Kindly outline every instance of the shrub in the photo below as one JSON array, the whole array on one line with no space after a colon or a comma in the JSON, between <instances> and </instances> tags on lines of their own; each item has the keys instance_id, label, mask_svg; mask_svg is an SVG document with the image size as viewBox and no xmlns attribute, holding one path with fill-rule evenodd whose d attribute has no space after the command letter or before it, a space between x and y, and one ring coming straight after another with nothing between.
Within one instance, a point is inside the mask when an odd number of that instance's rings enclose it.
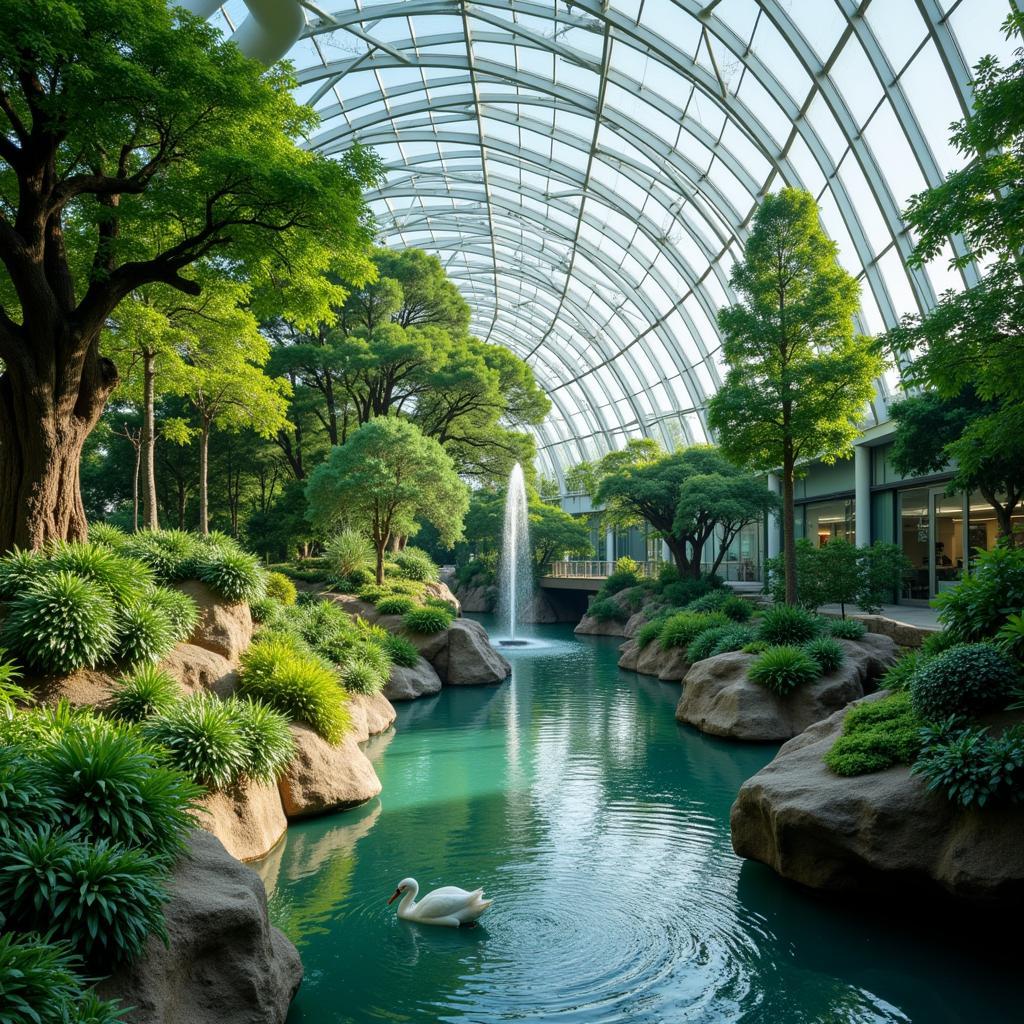
<instances>
[{"instance_id":1,"label":"shrub","mask_svg":"<svg viewBox=\"0 0 1024 1024\"><path fill-rule=\"evenodd\" d=\"M272 621L275 617L278 610L281 606L275 599L268 596L254 601L250 602L250 613L254 623L263 624Z\"/></svg>"},{"instance_id":2,"label":"shrub","mask_svg":"<svg viewBox=\"0 0 1024 1024\"><path fill-rule=\"evenodd\" d=\"M802 645L803 650L818 664L821 675L827 675L839 670L845 659L845 652L837 641L829 637L819 636L808 641Z\"/></svg>"},{"instance_id":3,"label":"shrub","mask_svg":"<svg viewBox=\"0 0 1024 1024\"><path fill-rule=\"evenodd\" d=\"M629 612L618 602L609 598L593 600L587 609L587 615L600 622L609 621L625 622L629 617Z\"/></svg>"},{"instance_id":4,"label":"shrub","mask_svg":"<svg viewBox=\"0 0 1024 1024\"><path fill-rule=\"evenodd\" d=\"M350 727L347 698L333 669L319 658L300 649L290 640L276 636L256 639L242 657L242 669L239 680L238 693L261 701L293 721L304 721L329 743L338 744Z\"/></svg>"},{"instance_id":5,"label":"shrub","mask_svg":"<svg viewBox=\"0 0 1024 1024\"><path fill-rule=\"evenodd\" d=\"M844 717L842 733L824 757L824 762L831 771L842 776L855 776L883 770L897 764L912 762L921 746L921 721L914 712L907 693L894 693L879 700L855 705Z\"/></svg>"},{"instance_id":6,"label":"shrub","mask_svg":"<svg viewBox=\"0 0 1024 1024\"><path fill-rule=\"evenodd\" d=\"M928 656L919 650L911 650L903 654L896 663L887 669L880 681L880 688L896 691L904 691L908 689L910 680L918 669L928 660Z\"/></svg>"},{"instance_id":7,"label":"shrub","mask_svg":"<svg viewBox=\"0 0 1024 1024\"><path fill-rule=\"evenodd\" d=\"M736 625L720 625L706 629L697 635L690 643L687 648L687 661L694 663L727 651L739 649L752 636L744 630L741 641L732 645L737 638ZM720 647L724 643L730 646Z\"/></svg>"},{"instance_id":8,"label":"shrub","mask_svg":"<svg viewBox=\"0 0 1024 1024\"><path fill-rule=\"evenodd\" d=\"M932 657L958 645L961 641L957 640L953 634L944 630L938 632L932 633L925 637L920 648L927 657Z\"/></svg>"},{"instance_id":9,"label":"shrub","mask_svg":"<svg viewBox=\"0 0 1024 1024\"><path fill-rule=\"evenodd\" d=\"M297 597L297 589L291 579L282 573L275 571L266 572L266 597L273 599L286 606L295 604Z\"/></svg>"},{"instance_id":10,"label":"shrub","mask_svg":"<svg viewBox=\"0 0 1024 1024\"><path fill-rule=\"evenodd\" d=\"M853 641L859 641L866 635L867 629L863 622L853 619L827 619L825 627L830 635L838 639L845 639Z\"/></svg>"},{"instance_id":11,"label":"shrub","mask_svg":"<svg viewBox=\"0 0 1024 1024\"><path fill-rule=\"evenodd\" d=\"M66 571L44 573L29 583L25 590L11 600L0 630L0 644L14 651L34 670L63 674L84 666L94 667L113 653L117 635L115 627L115 607L108 593L93 581Z\"/></svg>"},{"instance_id":12,"label":"shrub","mask_svg":"<svg viewBox=\"0 0 1024 1024\"><path fill-rule=\"evenodd\" d=\"M598 596L600 598L608 598L628 588L635 587L641 582L641 578L636 572L629 570L621 571L617 569L605 579Z\"/></svg>"},{"instance_id":13,"label":"shrub","mask_svg":"<svg viewBox=\"0 0 1024 1024\"><path fill-rule=\"evenodd\" d=\"M101 840L86 843L75 832L56 833L45 827L35 832L22 832L0 840L0 903L7 913L6 928L24 931L46 931L50 937L63 941L92 968L105 971L140 954L148 936L154 933L167 940L162 908L168 896L162 885L164 867L140 850Z\"/></svg>"},{"instance_id":14,"label":"shrub","mask_svg":"<svg viewBox=\"0 0 1024 1024\"><path fill-rule=\"evenodd\" d=\"M725 588L711 591L693 600L686 606L686 610L692 611L709 612L722 610L723 606L732 596Z\"/></svg>"},{"instance_id":15,"label":"shrub","mask_svg":"<svg viewBox=\"0 0 1024 1024\"><path fill-rule=\"evenodd\" d=\"M368 538L356 530L344 529L332 537L325 546L324 557L331 574L338 579L351 577L354 572L361 570L368 570L375 564L376 554L374 547Z\"/></svg>"},{"instance_id":16,"label":"shrub","mask_svg":"<svg viewBox=\"0 0 1024 1024\"><path fill-rule=\"evenodd\" d=\"M372 583L359 588L357 595L360 599L372 604L376 604L381 600L387 597L392 596L394 592L388 587L380 586L375 583Z\"/></svg>"},{"instance_id":17,"label":"shrub","mask_svg":"<svg viewBox=\"0 0 1024 1024\"><path fill-rule=\"evenodd\" d=\"M638 629L634 637L639 647L644 648L658 637L667 616L661 615L646 622Z\"/></svg>"},{"instance_id":18,"label":"shrub","mask_svg":"<svg viewBox=\"0 0 1024 1024\"><path fill-rule=\"evenodd\" d=\"M664 621L658 635L660 648L665 651L675 648L686 648L699 634L710 627L727 625L731 622L721 613L704 613L684 611L668 616Z\"/></svg>"},{"instance_id":19,"label":"shrub","mask_svg":"<svg viewBox=\"0 0 1024 1024\"><path fill-rule=\"evenodd\" d=\"M621 556L615 560L615 572L631 573L639 577L642 569L641 563L629 556Z\"/></svg>"},{"instance_id":20,"label":"shrub","mask_svg":"<svg viewBox=\"0 0 1024 1024\"><path fill-rule=\"evenodd\" d=\"M414 580L404 579L399 579L390 580L387 585L389 592L394 595L411 596L418 596L422 594L424 590L424 585ZM426 600L440 600L437 598L429 598Z\"/></svg>"},{"instance_id":21,"label":"shrub","mask_svg":"<svg viewBox=\"0 0 1024 1024\"><path fill-rule=\"evenodd\" d=\"M374 694L380 691L386 679L382 679L378 668L365 659L358 657L353 657L342 667L342 679L344 687L351 692L366 694Z\"/></svg>"},{"instance_id":22,"label":"shrub","mask_svg":"<svg viewBox=\"0 0 1024 1024\"><path fill-rule=\"evenodd\" d=\"M248 756L247 747L227 705L214 695L205 691L199 691L176 702L167 712L144 723L143 730L147 738L165 748L170 763L201 785L214 789L223 789L235 783L245 770Z\"/></svg>"},{"instance_id":23,"label":"shrub","mask_svg":"<svg viewBox=\"0 0 1024 1024\"><path fill-rule=\"evenodd\" d=\"M167 713L183 694L178 682L154 664L150 663L139 667L131 675L123 677L115 687L107 706L111 714L125 722L138 723L150 717Z\"/></svg>"},{"instance_id":24,"label":"shrub","mask_svg":"<svg viewBox=\"0 0 1024 1024\"><path fill-rule=\"evenodd\" d=\"M718 588L723 586L721 579L716 576L703 575L697 578L689 577L681 578L666 584L661 584L661 593L666 602L673 605L684 606Z\"/></svg>"},{"instance_id":25,"label":"shrub","mask_svg":"<svg viewBox=\"0 0 1024 1024\"><path fill-rule=\"evenodd\" d=\"M375 573L369 569L360 568L352 571L348 576L336 579L341 589L350 592L357 591L360 587L372 584L375 584L376 578Z\"/></svg>"},{"instance_id":26,"label":"shrub","mask_svg":"<svg viewBox=\"0 0 1024 1024\"><path fill-rule=\"evenodd\" d=\"M176 643L187 641L194 631L199 618L198 606L192 598L180 591L161 586L157 586L147 593L144 599L150 607L158 609L164 613L170 621Z\"/></svg>"},{"instance_id":27,"label":"shrub","mask_svg":"<svg viewBox=\"0 0 1024 1024\"><path fill-rule=\"evenodd\" d=\"M70 1012L65 1024L125 1024L126 1019L124 1015L129 1012L129 1007L120 1007L117 1000L102 1000L94 990L84 992Z\"/></svg>"},{"instance_id":28,"label":"shrub","mask_svg":"<svg viewBox=\"0 0 1024 1024\"><path fill-rule=\"evenodd\" d=\"M771 646L761 640L755 639L743 645L741 649L742 653L755 654L761 654L768 650Z\"/></svg>"},{"instance_id":29,"label":"shrub","mask_svg":"<svg viewBox=\"0 0 1024 1024\"><path fill-rule=\"evenodd\" d=\"M409 597L396 595L385 597L378 601L376 606L379 613L383 615L402 615L416 607L415 602Z\"/></svg>"},{"instance_id":30,"label":"shrub","mask_svg":"<svg viewBox=\"0 0 1024 1024\"><path fill-rule=\"evenodd\" d=\"M446 629L451 625L454 617L451 612L435 606L431 606L410 610L403 615L403 626L410 632L420 634L434 634Z\"/></svg>"},{"instance_id":31,"label":"shrub","mask_svg":"<svg viewBox=\"0 0 1024 1024\"><path fill-rule=\"evenodd\" d=\"M249 778L262 783L273 784L286 769L294 754L295 748L287 717L259 701L231 696L224 704L243 742L245 754L242 772Z\"/></svg>"},{"instance_id":32,"label":"shrub","mask_svg":"<svg viewBox=\"0 0 1024 1024\"><path fill-rule=\"evenodd\" d=\"M754 639L755 633L750 627L737 623L723 629L723 632L719 634L719 639L710 652L711 657L721 654L741 650Z\"/></svg>"},{"instance_id":33,"label":"shrub","mask_svg":"<svg viewBox=\"0 0 1024 1024\"><path fill-rule=\"evenodd\" d=\"M758 638L771 645L798 645L813 639L820 631L820 622L814 615L802 608L783 604L777 604L766 610L758 625Z\"/></svg>"},{"instance_id":34,"label":"shrub","mask_svg":"<svg viewBox=\"0 0 1024 1024\"><path fill-rule=\"evenodd\" d=\"M938 617L952 639L961 642L972 642L994 637L1005 621L1008 613L1024 609L1024 546L1008 547L1000 545L987 552L980 553L970 574L965 576L956 587L942 593L935 599L934 604L939 610Z\"/></svg>"},{"instance_id":35,"label":"shrub","mask_svg":"<svg viewBox=\"0 0 1024 1024\"><path fill-rule=\"evenodd\" d=\"M90 542L118 550L123 548L128 544L129 536L126 532L112 524L102 521L92 523L88 527L88 537Z\"/></svg>"},{"instance_id":36,"label":"shrub","mask_svg":"<svg viewBox=\"0 0 1024 1024\"><path fill-rule=\"evenodd\" d=\"M179 530L145 531L130 536L122 548L126 553L149 566L158 580L165 583L172 583L189 577L192 573L193 561L202 549L197 535Z\"/></svg>"},{"instance_id":37,"label":"shrub","mask_svg":"<svg viewBox=\"0 0 1024 1024\"><path fill-rule=\"evenodd\" d=\"M28 585L46 571L46 561L41 553L33 550L22 550L16 547L0 560L0 599L10 599L23 592Z\"/></svg>"},{"instance_id":38,"label":"shrub","mask_svg":"<svg viewBox=\"0 0 1024 1024\"><path fill-rule=\"evenodd\" d=\"M798 687L814 682L820 674L817 662L802 648L788 645L768 647L749 668L749 678L779 696L786 696Z\"/></svg>"},{"instance_id":39,"label":"shrub","mask_svg":"<svg viewBox=\"0 0 1024 1024\"><path fill-rule=\"evenodd\" d=\"M41 766L33 759L30 748L26 745L13 743L0 746L0 835L8 835L18 830L57 820L62 808L58 795L52 790L49 777Z\"/></svg>"},{"instance_id":40,"label":"shrub","mask_svg":"<svg viewBox=\"0 0 1024 1024\"><path fill-rule=\"evenodd\" d=\"M6 649L0 648L0 717L10 718L13 714L17 704L28 704L32 702L32 695L16 682L21 676L21 672L16 662L6 658Z\"/></svg>"},{"instance_id":41,"label":"shrub","mask_svg":"<svg viewBox=\"0 0 1024 1024\"><path fill-rule=\"evenodd\" d=\"M1010 614L1004 624L1000 628L996 637L997 643L1004 652L1020 661L1024 661L1024 614Z\"/></svg>"},{"instance_id":42,"label":"shrub","mask_svg":"<svg viewBox=\"0 0 1024 1024\"><path fill-rule=\"evenodd\" d=\"M735 595L730 595L722 604L719 610L728 617L736 622L741 623L747 622L751 619L754 610L752 604L748 601Z\"/></svg>"},{"instance_id":43,"label":"shrub","mask_svg":"<svg viewBox=\"0 0 1024 1024\"><path fill-rule=\"evenodd\" d=\"M911 769L913 773L923 776L929 789L941 789L949 800L963 807L983 806L990 800L1020 801L1024 792L1024 729L1018 726L999 736L992 736L982 728L964 727L956 718L950 718L936 727L921 729L921 750Z\"/></svg>"},{"instance_id":44,"label":"shrub","mask_svg":"<svg viewBox=\"0 0 1024 1024\"><path fill-rule=\"evenodd\" d=\"M388 638L383 641L383 645L392 663L399 666L408 668L416 665L419 658L418 649L405 637L389 634Z\"/></svg>"},{"instance_id":45,"label":"shrub","mask_svg":"<svg viewBox=\"0 0 1024 1024\"><path fill-rule=\"evenodd\" d=\"M1005 707L1010 699L1017 681L1016 665L992 644L960 644L930 659L914 673L909 684L911 702L920 718L927 722L940 722L952 715L972 716Z\"/></svg>"},{"instance_id":46,"label":"shrub","mask_svg":"<svg viewBox=\"0 0 1024 1024\"><path fill-rule=\"evenodd\" d=\"M408 546L394 556L393 560L403 577L410 580L422 582L436 582L439 577L439 572L438 568L428 553L416 547Z\"/></svg>"},{"instance_id":47,"label":"shrub","mask_svg":"<svg viewBox=\"0 0 1024 1024\"><path fill-rule=\"evenodd\" d=\"M127 604L137 600L154 585L153 573L144 563L96 543L56 542L47 549L46 572L68 572L92 581L107 592L116 604Z\"/></svg>"},{"instance_id":48,"label":"shrub","mask_svg":"<svg viewBox=\"0 0 1024 1024\"><path fill-rule=\"evenodd\" d=\"M195 576L227 601L238 603L251 601L265 596L266 588L265 574L256 556L237 549L223 549L213 545L206 553L197 557L194 563Z\"/></svg>"},{"instance_id":49,"label":"shrub","mask_svg":"<svg viewBox=\"0 0 1024 1024\"><path fill-rule=\"evenodd\" d=\"M149 602L146 596L118 607L115 620L117 632L116 656L127 665L134 665L146 661L156 662L162 659L174 648L178 640L177 632L170 618L162 608Z\"/></svg>"}]
</instances>

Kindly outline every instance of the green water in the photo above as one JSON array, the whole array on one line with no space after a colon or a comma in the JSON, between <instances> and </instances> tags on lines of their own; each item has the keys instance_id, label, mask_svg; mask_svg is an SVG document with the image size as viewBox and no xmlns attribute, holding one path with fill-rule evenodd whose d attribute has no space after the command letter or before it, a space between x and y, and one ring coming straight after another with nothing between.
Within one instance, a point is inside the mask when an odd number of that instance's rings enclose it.
<instances>
[{"instance_id":1,"label":"green water","mask_svg":"<svg viewBox=\"0 0 1024 1024\"><path fill-rule=\"evenodd\" d=\"M765 1022L1001 1022L1021 1019L1013 968L978 952L978 929L940 917L836 904L795 889L761 866L736 859L729 842L728 811L740 784L771 758L775 748L728 744L676 725L672 715L679 688L616 669L618 640L573 637L567 626L537 629L546 647L513 653L514 678L500 687L446 689L441 695L399 707L397 729L367 745L383 784L382 798L355 811L292 826L285 841L260 867L270 894L272 916L300 949L306 972L288 1024L340 1022ZM440 885L481 886L496 900L477 929L453 931L400 922L385 901L401 878L410 874L425 891Z\"/></svg>"}]
</instances>

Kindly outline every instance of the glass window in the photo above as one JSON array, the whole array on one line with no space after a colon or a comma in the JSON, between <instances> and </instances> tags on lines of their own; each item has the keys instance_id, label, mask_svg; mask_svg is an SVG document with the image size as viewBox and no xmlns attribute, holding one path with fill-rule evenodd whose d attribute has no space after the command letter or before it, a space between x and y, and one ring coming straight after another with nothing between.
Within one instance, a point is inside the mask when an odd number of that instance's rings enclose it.
<instances>
[{"instance_id":1,"label":"glass window","mask_svg":"<svg viewBox=\"0 0 1024 1024\"><path fill-rule=\"evenodd\" d=\"M959 581L963 571L965 559L964 509L963 494L950 496L936 495L934 507L935 523L934 548L936 589L939 593L949 588Z\"/></svg>"},{"instance_id":2,"label":"glass window","mask_svg":"<svg viewBox=\"0 0 1024 1024\"><path fill-rule=\"evenodd\" d=\"M929 490L925 487L900 492L900 544L913 569L908 572L903 591L903 597L915 600L926 600L930 598L929 569Z\"/></svg>"},{"instance_id":3,"label":"glass window","mask_svg":"<svg viewBox=\"0 0 1024 1024\"><path fill-rule=\"evenodd\" d=\"M872 495L871 502L872 507L871 540L886 543L896 543L894 524L895 491L884 491Z\"/></svg>"},{"instance_id":4,"label":"glass window","mask_svg":"<svg viewBox=\"0 0 1024 1024\"><path fill-rule=\"evenodd\" d=\"M826 502L809 504L804 507L805 517L805 537L818 547L823 546L833 539L841 539L855 543L855 521L854 500L850 498Z\"/></svg>"}]
</instances>

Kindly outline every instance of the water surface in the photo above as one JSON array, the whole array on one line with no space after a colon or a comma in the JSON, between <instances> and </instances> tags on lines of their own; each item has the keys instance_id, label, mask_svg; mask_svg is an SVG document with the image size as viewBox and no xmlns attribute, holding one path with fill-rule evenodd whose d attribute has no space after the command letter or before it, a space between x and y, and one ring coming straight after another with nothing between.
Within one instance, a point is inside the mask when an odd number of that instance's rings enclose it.
<instances>
[{"instance_id":1,"label":"water surface","mask_svg":"<svg viewBox=\"0 0 1024 1024\"><path fill-rule=\"evenodd\" d=\"M292 826L285 841L260 867L269 889L272 916L300 949L306 972L288 1024L387 1022L732 1022L775 1024L913 1021L922 1024L1018 1021L1019 1002L1009 966L978 950L979 931L944 917L925 921L918 913L838 904L806 893L732 854L728 812L740 784L770 759L776 747L730 744L677 725L672 714L680 688L616 669L618 640L573 637L569 626L537 628L543 648L510 651L514 678L500 687L446 689L438 696L400 706L397 729L367 745L383 784L382 797L361 809ZM418 878L423 892L440 885L481 886L496 900L477 929L454 931L402 923L384 901L407 874Z\"/></svg>"}]
</instances>

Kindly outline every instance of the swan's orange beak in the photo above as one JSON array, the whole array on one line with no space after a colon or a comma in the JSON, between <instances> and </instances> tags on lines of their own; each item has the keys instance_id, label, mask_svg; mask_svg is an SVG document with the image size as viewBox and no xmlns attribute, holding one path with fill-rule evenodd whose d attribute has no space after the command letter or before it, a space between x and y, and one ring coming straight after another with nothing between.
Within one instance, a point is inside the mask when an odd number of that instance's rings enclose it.
<instances>
[{"instance_id":1,"label":"swan's orange beak","mask_svg":"<svg viewBox=\"0 0 1024 1024\"><path fill-rule=\"evenodd\" d=\"M387 905L391 905L394 901L396 899L401 895L401 889L396 889L394 893L387 901Z\"/></svg>"}]
</instances>

